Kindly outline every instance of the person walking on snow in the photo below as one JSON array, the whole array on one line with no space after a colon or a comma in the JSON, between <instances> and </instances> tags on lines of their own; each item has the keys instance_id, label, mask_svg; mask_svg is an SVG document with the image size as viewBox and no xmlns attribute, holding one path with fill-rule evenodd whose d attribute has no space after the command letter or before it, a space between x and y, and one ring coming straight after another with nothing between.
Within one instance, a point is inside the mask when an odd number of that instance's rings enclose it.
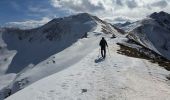
<instances>
[{"instance_id":1,"label":"person walking on snow","mask_svg":"<svg viewBox=\"0 0 170 100\"><path fill-rule=\"evenodd\" d=\"M99 45L100 45L101 49L101 54L104 59L106 56L106 45L108 47L107 43L104 37L102 37L102 38Z\"/></svg>"}]
</instances>

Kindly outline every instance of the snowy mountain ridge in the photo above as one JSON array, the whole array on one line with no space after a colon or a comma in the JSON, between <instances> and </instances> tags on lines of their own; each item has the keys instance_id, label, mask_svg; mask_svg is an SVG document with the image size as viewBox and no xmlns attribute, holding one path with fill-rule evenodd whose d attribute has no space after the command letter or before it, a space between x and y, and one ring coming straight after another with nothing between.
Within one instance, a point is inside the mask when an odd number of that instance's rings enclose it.
<instances>
[{"instance_id":1,"label":"snowy mountain ridge","mask_svg":"<svg viewBox=\"0 0 170 100\"><path fill-rule=\"evenodd\" d=\"M119 46L115 44L122 39L120 38L113 39L105 38L107 39L110 51L110 56L108 53L105 60L102 60L98 54L98 42L102 37L98 37L91 40L95 39L93 43L90 39L78 41L80 42L74 46L79 48L80 44L89 43L82 49L81 53L85 53L89 48L87 47L91 42L90 52L86 53L86 56L78 62L74 64L68 68L59 72L44 78L36 82L6 99L7 100L38 100L85 100L129 100L168 100L170 97L170 89L169 82L166 78L170 73L170 72L162 68L156 64L154 64L146 60L139 59L125 56L121 55L116 52L119 48ZM69 48L68 51L72 50L74 48ZM66 64L71 63L70 61Z\"/></svg>"},{"instance_id":2,"label":"snowy mountain ridge","mask_svg":"<svg viewBox=\"0 0 170 100\"><path fill-rule=\"evenodd\" d=\"M94 42L93 45L97 42L94 37L99 37L103 34L111 37L116 35L119 36L119 34L116 29L115 29L109 24L103 21L96 17L86 13L82 13L80 14L67 17L54 19L46 24L38 28L32 29L24 30L13 28L9 28L3 29L1 33L0 41L2 41L0 45L3 49L0 49L1 55L4 55L4 58L0 59L1 64L0 67L0 71L3 76L1 80L5 82L1 89L0 96L3 95L5 96L9 94L14 93L19 90L22 89L36 81L42 78L60 71L74 64L84 57L92 48L84 51L84 53L77 53L82 49L86 47L89 43L86 38L91 38L89 40ZM7 75L11 75L11 79L13 82L9 81L4 77L10 77ZM85 41L88 43L81 43L81 41Z\"/></svg>"},{"instance_id":3,"label":"snowy mountain ridge","mask_svg":"<svg viewBox=\"0 0 170 100\"><path fill-rule=\"evenodd\" d=\"M116 44L131 39L144 46L164 56L159 47L159 44L163 41L162 37L168 36L168 29L166 29L157 21L152 16L137 22L130 24L129 34L122 34L120 29L118 29L95 16L85 13L79 14L67 17L54 19L43 26L30 30L10 29L6 29L1 32L0 42L1 47L0 52L3 56L0 60L0 76L0 81L4 81L0 85L0 99L8 97L6 100L46 100L123 100L169 100L170 96L170 89L169 82L170 72L161 67L157 64L140 58L129 57L118 52L121 48ZM100 54L99 43L102 37L105 37L108 43L107 54L106 59L102 59ZM157 43L160 37L161 42ZM162 32L165 34L162 36ZM170 37L166 37L167 40Z\"/></svg>"},{"instance_id":4,"label":"snowy mountain ridge","mask_svg":"<svg viewBox=\"0 0 170 100\"><path fill-rule=\"evenodd\" d=\"M170 26L169 28L170 22L170 15L168 13L162 12L158 12L160 13L154 13L149 16L146 18L140 21L135 22L125 27L127 33L128 31L128 38L129 38L144 46L145 47L150 49L151 50L152 50L160 55L161 55L167 59L170 59L170 52L169 54L170 48L170 40L169 42L170 34Z\"/></svg>"}]
</instances>

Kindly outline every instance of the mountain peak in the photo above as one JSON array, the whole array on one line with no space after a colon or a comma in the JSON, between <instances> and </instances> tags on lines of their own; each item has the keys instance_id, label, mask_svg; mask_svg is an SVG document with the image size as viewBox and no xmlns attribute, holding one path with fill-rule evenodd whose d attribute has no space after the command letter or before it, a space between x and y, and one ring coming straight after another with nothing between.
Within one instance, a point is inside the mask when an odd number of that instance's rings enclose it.
<instances>
[{"instance_id":1,"label":"mountain peak","mask_svg":"<svg viewBox=\"0 0 170 100\"><path fill-rule=\"evenodd\" d=\"M162 17L166 17L170 18L170 14L167 13L163 11L159 11L161 12L156 12L152 13L149 17L155 19L160 19Z\"/></svg>"},{"instance_id":2,"label":"mountain peak","mask_svg":"<svg viewBox=\"0 0 170 100\"><path fill-rule=\"evenodd\" d=\"M93 16L88 13L80 13L76 15L73 16Z\"/></svg>"},{"instance_id":3,"label":"mountain peak","mask_svg":"<svg viewBox=\"0 0 170 100\"><path fill-rule=\"evenodd\" d=\"M66 18L70 18L78 20L82 21L81 20L85 21L89 21L93 20L93 17L95 16L88 14L90 13L81 13L74 15L66 17Z\"/></svg>"},{"instance_id":4,"label":"mountain peak","mask_svg":"<svg viewBox=\"0 0 170 100\"><path fill-rule=\"evenodd\" d=\"M93 20L92 17L93 16L87 13L79 13L79 14L67 16L67 17L60 18L56 18L50 21L49 23L62 23L68 21L66 22L73 21L77 21L84 22ZM47 22L47 24L48 24L48 23Z\"/></svg>"}]
</instances>

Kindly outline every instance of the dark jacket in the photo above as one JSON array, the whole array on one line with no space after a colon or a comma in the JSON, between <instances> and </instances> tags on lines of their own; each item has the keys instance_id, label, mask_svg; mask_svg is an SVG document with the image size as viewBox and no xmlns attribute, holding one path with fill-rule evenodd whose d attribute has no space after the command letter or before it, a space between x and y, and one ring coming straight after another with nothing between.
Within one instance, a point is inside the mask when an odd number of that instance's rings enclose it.
<instances>
[{"instance_id":1,"label":"dark jacket","mask_svg":"<svg viewBox=\"0 0 170 100\"><path fill-rule=\"evenodd\" d=\"M108 46L106 41L107 40L103 39L101 40L99 45L100 45L103 50L104 48L105 50L106 46Z\"/></svg>"}]
</instances>

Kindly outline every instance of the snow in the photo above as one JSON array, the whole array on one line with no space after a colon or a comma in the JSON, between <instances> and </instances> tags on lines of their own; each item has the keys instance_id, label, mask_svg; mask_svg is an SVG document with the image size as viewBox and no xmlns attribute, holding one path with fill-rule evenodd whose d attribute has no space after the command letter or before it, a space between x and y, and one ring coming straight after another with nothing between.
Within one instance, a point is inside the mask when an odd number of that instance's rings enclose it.
<instances>
[{"instance_id":1,"label":"snow","mask_svg":"<svg viewBox=\"0 0 170 100\"><path fill-rule=\"evenodd\" d=\"M17 76L13 83L10 87L12 88L12 92L14 93L19 90L22 89L36 81L50 75L58 72L69 67L74 64L78 62L86 55L92 50L96 47L98 47L98 42L101 37L101 35L99 36L98 34L97 36L95 35L99 32L101 32L101 25L97 25L93 30L93 31L87 33L88 35L88 37L77 40L77 42L73 43L72 46L71 46L67 48L62 51L50 56L49 58L43 61L36 65L32 64L31 64L20 72ZM61 41L62 46L63 45L67 45L68 42L66 41ZM108 35L104 35L102 32L103 36L111 37L112 35L113 34ZM59 44L59 45L61 44L57 43L54 45ZM79 52L82 51L84 52ZM89 45L90 43L90 47ZM65 43L67 44L64 44Z\"/></svg>"},{"instance_id":2,"label":"snow","mask_svg":"<svg viewBox=\"0 0 170 100\"><path fill-rule=\"evenodd\" d=\"M119 34L115 29L111 27L111 25L106 23L95 17L85 13L67 17L54 19L43 26L34 29L26 30L16 29L12 28L6 29L0 29L0 47L1 45L0 52L1 57L0 60L0 77L1 81L3 81L1 85L0 96L6 97L20 90L41 79L50 75L61 71L68 68L73 65L80 61L86 55L97 46L98 46L98 42L101 37L99 35L107 36L111 37L113 34L104 35L102 31L101 31L104 26L108 32L114 32L115 34ZM88 47L90 43L92 46ZM79 52L84 51L85 52Z\"/></svg>"},{"instance_id":3,"label":"snow","mask_svg":"<svg viewBox=\"0 0 170 100\"><path fill-rule=\"evenodd\" d=\"M116 51L120 48L116 44L119 38L112 40L106 37L109 45L109 51L105 60L101 60L99 57L99 52L98 43L101 37L101 36L95 38L94 44L90 41L93 37L81 40L73 45L74 46L67 49L63 51L64 55L64 52L69 52L65 54L65 55L69 56L71 54L70 49L77 53L77 50L83 54L84 54L82 59L77 58L80 60L73 64L74 59L64 64L68 65L66 66L71 65L66 69L63 64L63 69L56 73L52 75L42 79L34 83L29 86L6 99L7 100L169 100L170 96L170 87L166 78L165 77L170 73L156 64L154 64L146 60L124 56L119 54ZM59 65L56 63L52 66L48 66L50 70L50 68ZM81 45L85 45L82 49ZM55 60L60 62L63 60ZM61 56L63 53L59 54ZM90 42L90 47L89 45Z\"/></svg>"},{"instance_id":4,"label":"snow","mask_svg":"<svg viewBox=\"0 0 170 100\"><path fill-rule=\"evenodd\" d=\"M56 53L58 54L52 56L48 59L39 64L35 67L31 68L31 70L26 70L26 72L20 72L22 73L21 77L18 78L20 78L24 77L28 76L27 77L31 76L32 78L28 81L34 82L36 80L46 76L53 73L58 72L74 64L84 57L87 54L94 48L98 41L93 39L93 38L91 39L83 39L79 41L72 46L59 53ZM88 46L90 41L94 41L90 44L93 45L89 47ZM79 52L83 50L85 52ZM55 61L54 65L53 62L53 61ZM88 40L89 42L87 42ZM88 50L87 48L88 47Z\"/></svg>"},{"instance_id":5,"label":"snow","mask_svg":"<svg viewBox=\"0 0 170 100\"><path fill-rule=\"evenodd\" d=\"M7 71L8 67L10 64L12 60L16 53L16 51L11 50L13 51L11 51L6 48L6 44L4 42L2 38L2 32L0 32L0 100L5 97L4 96L4 95L1 94L6 92L5 91L6 89L4 88L9 86L8 85L12 83L16 76L17 75L13 73L7 74L4 73Z\"/></svg>"},{"instance_id":6,"label":"snow","mask_svg":"<svg viewBox=\"0 0 170 100\"><path fill-rule=\"evenodd\" d=\"M0 89L2 89L7 86L12 82L12 79L13 81L16 76L16 74L8 74L6 75L1 75L0 80Z\"/></svg>"},{"instance_id":7,"label":"snow","mask_svg":"<svg viewBox=\"0 0 170 100\"><path fill-rule=\"evenodd\" d=\"M119 46L115 43L127 41L126 35L122 35L109 24L97 18L86 13L84 13L68 17L53 19L53 20L41 27L29 30L18 30L12 29L5 34L0 31L0 55L3 57L0 57L0 100L8 96L12 93L12 95L5 100L163 100L169 100L170 96L170 91L169 80L165 77L169 76L170 72L159 66L148 61L147 60L129 57L117 53ZM146 34L140 34L135 35L140 43L152 49L157 50L155 44L160 33L166 31L161 31L151 28L153 24L158 27L157 23L149 19L132 24L129 29L135 33L139 32L138 28L147 23L148 26L144 26L143 30ZM100 58L100 53L99 42L102 37L105 37L109 44L109 48L107 51L107 58L104 60ZM158 35L152 37L151 32L158 32ZM117 38L111 40L113 33ZM161 41L158 45L160 46L165 41ZM131 47L137 47L137 45L131 45ZM168 36L165 33L163 37ZM168 48L169 44L166 45Z\"/></svg>"}]
</instances>

